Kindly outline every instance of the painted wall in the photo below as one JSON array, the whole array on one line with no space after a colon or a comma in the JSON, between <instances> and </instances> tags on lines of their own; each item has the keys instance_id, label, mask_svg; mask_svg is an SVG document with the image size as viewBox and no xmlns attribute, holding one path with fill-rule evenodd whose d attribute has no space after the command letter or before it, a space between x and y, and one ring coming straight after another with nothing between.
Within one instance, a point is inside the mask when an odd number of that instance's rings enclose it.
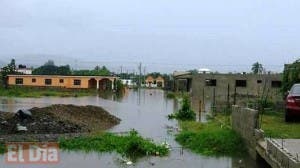
<instances>
[{"instance_id":1,"label":"painted wall","mask_svg":"<svg viewBox=\"0 0 300 168\"><path fill-rule=\"evenodd\" d=\"M117 78L115 77L109 77L89 76L61 76L43 75L9 75L8 78L8 84L11 85L29 86L50 87L55 87L74 88L89 88L89 81L90 79L94 79L98 81L98 82L102 79L108 79L112 81L115 81L113 80ZM16 84L16 79L18 78L23 79L23 84ZM51 79L51 85L46 85L45 83L45 79ZM74 80L79 80L81 81L80 85L74 85ZM31 81L35 78L35 82ZM64 80L63 81L61 84L60 80Z\"/></svg>"}]
</instances>

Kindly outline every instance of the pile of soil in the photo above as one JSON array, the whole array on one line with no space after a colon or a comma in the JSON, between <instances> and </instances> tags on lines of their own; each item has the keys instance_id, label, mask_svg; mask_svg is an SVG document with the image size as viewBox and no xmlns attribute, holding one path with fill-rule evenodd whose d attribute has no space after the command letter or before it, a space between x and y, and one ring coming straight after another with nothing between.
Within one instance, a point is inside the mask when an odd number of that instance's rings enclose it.
<instances>
[{"instance_id":1,"label":"pile of soil","mask_svg":"<svg viewBox=\"0 0 300 168\"><path fill-rule=\"evenodd\" d=\"M93 106L86 106L64 105L52 105L48 107L40 108L36 107L28 110L31 112L31 117L25 119L15 113L0 112L0 134L53 134L76 133L84 133L94 131L101 131L112 127L120 123L120 119L112 115L101 107ZM18 131L17 124L27 127L27 131Z\"/></svg>"}]
</instances>

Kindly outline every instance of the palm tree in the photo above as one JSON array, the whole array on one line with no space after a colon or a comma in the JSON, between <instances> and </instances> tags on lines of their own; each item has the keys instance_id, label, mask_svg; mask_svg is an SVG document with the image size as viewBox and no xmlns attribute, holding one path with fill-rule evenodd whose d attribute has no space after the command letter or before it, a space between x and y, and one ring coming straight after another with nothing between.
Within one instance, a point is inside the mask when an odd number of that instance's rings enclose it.
<instances>
[{"instance_id":1,"label":"palm tree","mask_svg":"<svg viewBox=\"0 0 300 168\"><path fill-rule=\"evenodd\" d=\"M262 64L261 64L258 62L257 62L252 65L252 69L251 69L254 74L262 74L263 70L263 68Z\"/></svg>"}]
</instances>

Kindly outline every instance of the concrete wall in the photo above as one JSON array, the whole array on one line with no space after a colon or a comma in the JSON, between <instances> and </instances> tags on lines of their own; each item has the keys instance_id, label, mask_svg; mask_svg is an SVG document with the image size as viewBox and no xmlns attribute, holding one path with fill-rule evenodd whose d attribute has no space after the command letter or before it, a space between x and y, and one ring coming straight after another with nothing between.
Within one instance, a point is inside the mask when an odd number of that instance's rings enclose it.
<instances>
[{"instance_id":1,"label":"concrete wall","mask_svg":"<svg viewBox=\"0 0 300 168\"><path fill-rule=\"evenodd\" d=\"M289 153L287 149L283 147L279 143L272 139L268 139L266 140L267 144L266 156L267 156L269 160L273 160L272 162L268 161L273 165L270 166L275 167L294 168L299 168L300 166L300 161L294 156L290 153Z\"/></svg>"},{"instance_id":2,"label":"concrete wall","mask_svg":"<svg viewBox=\"0 0 300 168\"><path fill-rule=\"evenodd\" d=\"M256 159L256 146L257 140L255 132L255 128L256 130L258 126L258 111L256 110L251 109L247 108L242 108L236 105L232 106L232 126L233 130L240 134L244 141L249 153L252 158Z\"/></svg>"},{"instance_id":3,"label":"concrete wall","mask_svg":"<svg viewBox=\"0 0 300 168\"><path fill-rule=\"evenodd\" d=\"M265 139L263 131L258 129L258 124L259 118L257 110L246 108L242 108L238 106L234 105L232 108L232 126L233 130L240 134L244 140L246 146L251 157L255 159L259 156L265 160L272 168L300 168L300 160L294 155L289 152L286 148L279 144L276 140L272 139Z\"/></svg>"}]
</instances>

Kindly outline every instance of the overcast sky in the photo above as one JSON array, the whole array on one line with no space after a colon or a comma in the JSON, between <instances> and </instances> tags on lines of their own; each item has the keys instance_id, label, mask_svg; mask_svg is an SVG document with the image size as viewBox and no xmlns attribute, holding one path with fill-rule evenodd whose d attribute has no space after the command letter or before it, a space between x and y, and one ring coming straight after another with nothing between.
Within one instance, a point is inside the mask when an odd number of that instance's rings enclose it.
<instances>
[{"instance_id":1,"label":"overcast sky","mask_svg":"<svg viewBox=\"0 0 300 168\"><path fill-rule=\"evenodd\" d=\"M54 59L60 63L68 63L74 66L98 64L110 64L116 68L121 65L130 65L136 68L138 62L142 62L146 67L148 71L168 71L197 68L209 68L215 71L245 71L250 70L252 64L257 61L263 64L268 70L281 71L284 63L294 62L300 55L300 0L294 0L194 0L70 0L0 0L0 61L7 61L12 57L23 58L30 55L31 61L38 60Z\"/></svg>"}]
</instances>

